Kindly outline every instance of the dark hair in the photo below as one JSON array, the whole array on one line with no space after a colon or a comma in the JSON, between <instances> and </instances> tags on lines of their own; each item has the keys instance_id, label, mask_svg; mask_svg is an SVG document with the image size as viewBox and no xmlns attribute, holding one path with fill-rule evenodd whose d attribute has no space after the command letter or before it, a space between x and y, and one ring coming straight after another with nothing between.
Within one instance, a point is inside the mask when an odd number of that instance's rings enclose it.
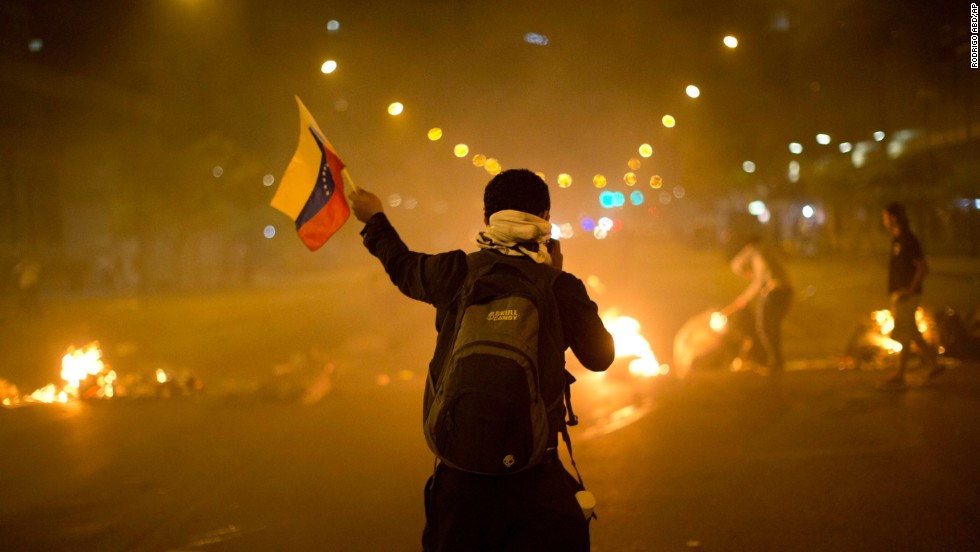
<instances>
[{"instance_id":1,"label":"dark hair","mask_svg":"<svg viewBox=\"0 0 980 552\"><path fill-rule=\"evenodd\" d=\"M486 186L484 194L484 213L487 218L500 210L516 210L535 215L539 215L545 211L550 210L550 197L547 184L537 175L528 169L509 169L494 176Z\"/></svg>"},{"instance_id":2,"label":"dark hair","mask_svg":"<svg viewBox=\"0 0 980 552\"><path fill-rule=\"evenodd\" d=\"M905 207L902 203L896 202L891 202L884 207L884 211L890 215L894 216L896 221L900 228L904 230L909 228L909 223Z\"/></svg>"}]
</instances>

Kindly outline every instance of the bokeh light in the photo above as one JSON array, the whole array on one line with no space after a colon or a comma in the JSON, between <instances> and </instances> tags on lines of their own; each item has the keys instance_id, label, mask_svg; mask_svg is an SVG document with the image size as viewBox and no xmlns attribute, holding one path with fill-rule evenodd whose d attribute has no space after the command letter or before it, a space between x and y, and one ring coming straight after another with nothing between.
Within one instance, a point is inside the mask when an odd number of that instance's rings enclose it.
<instances>
[{"instance_id":1,"label":"bokeh light","mask_svg":"<svg viewBox=\"0 0 980 552\"><path fill-rule=\"evenodd\" d=\"M814 208L810 205L804 205L801 210L801 213L803 217L808 219L813 217L815 213Z\"/></svg>"},{"instance_id":2,"label":"bokeh light","mask_svg":"<svg viewBox=\"0 0 980 552\"><path fill-rule=\"evenodd\" d=\"M631 186L635 185L637 181L637 177L635 173L631 172L624 173L624 182L627 186Z\"/></svg>"},{"instance_id":3,"label":"bokeh light","mask_svg":"<svg viewBox=\"0 0 980 552\"><path fill-rule=\"evenodd\" d=\"M637 206L642 205L645 199L643 192L639 190L633 190L630 195L630 201L632 205Z\"/></svg>"},{"instance_id":4,"label":"bokeh light","mask_svg":"<svg viewBox=\"0 0 980 552\"><path fill-rule=\"evenodd\" d=\"M454 155L458 158L462 158L467 156L469 152L469 149L467 145L463 143L460 143L454 146Z\"/></svg>"},{"instance_id":5,"label":"bokeh light","mask_svg":"<svg viewBox=\"0 0 980 552\"><path fill-rule=\"evenodd\" d=\"M537 170L534 174L540 178L541 180L546 181L546 178L544 173L542 172L537 172Z\"/></svg>"},{"instance_id":6,"label":"bokeh light","mask_svg":"<svg viewBox=\"0 0 980 552\"><path fill-rule=\"evenodd\" d=\"M222 166L214 166L212 170L212 176L216 178L220 178L223 174L224 171Z\"/></svg>"},{"instance_id":7,"label":"bokeh light","mask_svg":"<svg viewBox=\"0 0 980 552\"><path fill-rule=\"evenodd\" d=\"M818 144L825 145L829 145L831 142L831 137L827 134L821 133L816 135L816 140Z\"/></svg>"},{"instance_id":8,"label":"bokeh light","mask_svg":"<svg viewBox=\"0 0 980 552\"><path fill-rule=\"evenodd\" d=\"M757 216L764 212L767 208L764 202L760 200L756 200L748 203L747 209L748 213L752 215Z\"/></svg>"},{"instance_id":9,"label":"bokeh light","mask_svg":"<svg viewBox=\"0 0 980 552\"><path fill-rule=\"evenodd\" d=\"M443 135L443 132L441 128L435 127L428 130L427 136L430 141L437 141L441 139Z\"/></svg>"},{"instance_id":10,"label":"bokeh light","mask_svg":"<svg viewBox=\"0 0 980 552\"><path fill-rule=\"evenodd\" d=\"M788 146L790 152L794 154L801 154L803 150L802 144L795 142L791 142Z\"/></svg>"},{"instance_id":11,"label":"bokeh light","mask_svg":"<svg viewBox=\"0 0 980 552\"><path fill-rule=\"evenodd\" d=\"M397 193L392 193L387 198L388 205L393 208L399 207L402 203L402 196Z\"/></svg>"},{"instance_id":12,"label":"bokeh light","mask_svg":"<svg viewBox=\"0 0 980 552\"><path fill-rule=\"evenodd\" d=\"M388 114L395 116L399 115L403 112L404 108L403 104L400 102L392 102L388 107Z\"/></svg>"},{"instance_id":13,"label":"bokeh light","mask_svg":"<svg viewBox=\"0 0 980 552\"><path fill-rule=\"evenodd\" d=\"M667 114L662 117L662 123L665 127L669 128L673 128L675 126L676 122L675 118L671 115Z\"/></svg>"},{"instance_id":14,"label":"bokeh light","mask_svg":"<svg viewBox=\"0 0 980 552\"><path fill-rule=\"evenodd\" d=\"M635 157L631 157L633 158L630 158L627 164L629 168L633 171L634 171L638 170L641 166L641 160Z\"/></svg>"},{"instance_id":15,"label":"bokeh light","mask_svg":"<svg viewBox=\"0 0 980 552\"><path fill-rule=\"evenodd\" d=\"M264 237L268 239L272 239L276 234L276 228L272 225L268 225L264 227L263 232Z\"/></svg>"},{"instance_id":16,"label":"bokeh light","mask_svg":"<svg viewBox=\"0 0 980 552\"><path fill-rule=\"evenodd\" d=\"M749 160L745 160L742 165L743 171L750 174L755 172L756 168L755 163Z\"/></svg>"},{"instance_id":17,"label":"bokeh light","mask_svg":"<svg viewBox=\"0 0 980 552\"><path fill-rule=\"evenodd\" d=\"M573 181L571 176L566 173L559 173L557 180L559 187L563 188L567 188L571 186Z\"/></svg>"},{"instance_id":18,"label":"bokeh light","mask_svg":"<svg viewBox=\"0 0 980 552\"><path fill-rule=\"evenodd\" d=\"M723 42L726 47L733 49L738 46L738 40L735 36L728 35L723 38Z\"/></svg>"},{"instance_id":19,"label":"bokeh light","mask_svg":"<svg viewBox=\"0 0 980 552\"><path fill-rule=\"evenodd\" d=\"M524 39L526 43L535 45L544 46L548 44L549 40L547 36L542 34L530 32L525 34Z\"/></svg>"},{"instance_id":20,"label":"bokeh light","mask_svg":"<svg viewBox=\"0 0 980 552\"><path fill-rule=\"evenodd\" d=\"M571 223L563 223L560 228L560 239L569 239L573 237L575 233L573 227Z\"/></svg>"},{"instance_id":21,"label":"bokeh light","mask_svg":"<svg viewBox=\"0 0 980 552\"><path fill-rule=\"evenodd\" d=\"M339 21L335 20L331 20L327 22L326 26L327 30L331 32L335 32L339 31L340 27L340 25Z\"/></svg>"},{"instance_id":22,"label":"bokeh light","mask_svg":"<svg viewBox=\"0 0 980 552\"><path fill-rule=\"evenodd\" d=\"M645 158L649 158L653 152L653 147L649 144L645 143L640 145L638 150L640 155Z\"/></svg>"},{"instance_id":23,"label":"bokeh light","mask_svg":"<svg viewBox=\"0 0 980 552\"><path fill-rule=\"evenodd\" d=\"M848 153L852 151L853 147L852 143L848 142L841 142L839 145L839 149L841 153Z\"/></svg>"},{"instance_id":24,"label":"bokeh light","mask_svg":"<svg viewBox=\"0 0 980 552\"><path fill-rule=\"evenodd\" d=\"M585 279L585 283L594 291L599 294L605 293L606 289L607 289L605 285L597 275L591 274Z\"/></svg>"},{"instance_id":25,"label":"bokeh light","mask_svg":"<svg viewBox=\"0 0 980 552\"><path fill-rule=\"evenodd\" d=\"M688 85L685 90L686 94L691 98L698 98L700 95L700 90L697 86L693 85Z\"/></svg>"},{"instance_id":26,"label":"bokeh light","mask_svg":"<svg viewBox=\"0 0 980 552\"><path fill-rule=\"evenodd\" d=\"M263 178L263 182L264 186L268 187L272 186L275 182L275 177L271 174L266 174Z\"/></svg>"},{"instance_id":27,"label":"bokeh light","mask_svg":"<svg viewBox=\"0 0 980 552\"><path fill-rule=\"evenodd\" d=\"M679 199L683 198L686 194L686 191L684 187L678 185L673 188L672 192L675 198Z\"/></svg>"},{"instance_id":28,"label":"bokeh light","mask_svg":"<svg viewBox=\"0 0 980 552\"><path fill-rule=\"evenodd\" d=\"M484 164L484 168L488 173L492 175L496 175L500 173L502 169L501 164L496 159L492 158L488 158Z\"/></svg>"},{"instance_id":29,"label":"bokeh light","mask_svg":"<svg viewBox=\"0 0 980 552\"><path fill-rule=\"evenodd\" d=\"M873 133L873 137L875 141L879 142L883 141L886 135L885 132L881 131L876 131Z\"/></svg>"},{"instance_id":30,"label":"bokeh light","mask_svg":"<svg viewBox=\"0 0 980 552\"><path fill-rule=\"evenodd\" d=\"M334 60L326 60L321 66L321 72L325 74L330 74L334 72L337 68L337 62Z\"/></svg>"},{"instance_id":31,"label":"bokeh light","mask_svg":"<svg viewBox=\"0 0 980 552\"><path fill-rule=\"evenodd\" d=\"M614 196L613 192L607 191L602 191L599 196L599 202L601 207L606 208L611 208L615 206Z\"/></svg>"},{"instance_id":32,"label":"bokeh light","mask_svg":"<svg viewBox=\"0 0 980 552\"><path fill-rule=\"evenodd\" d=\"M30 52L35 53L41 51L43 47L43 40L39 38L31 39L28 44L28 48Z\"/></svg>"},{"instance_id":33,"label":"bokeh light","mask_svg":"<svg viewBox=\"0 0 980 552\"><path fill-rule=\"evenodd\" d=\"M596 174L593 179L593 183L596 188L603 188L606 186L607 182L606 178L600 174Z\"/></svg>"},{"instance_id":34,"label":"bokeh light","mask_svg":"<svg viewBox=\"0 0 980 552\"><path fill-rule=\"evenodd\" d=\"M482 167L486 164L487 160L486 156L482 154L475 154L472 159L474 166L478 167Z\"/></svg>"},{"instance_id":35,"label":"bokeh light","mask_svg":"<svg viewBox=\"0 0 980 552\"><path fill-rule=\"evenodd\" d=\"M596 226L595 221L589 217L585 217L580 221L580 225L583 231L588 232L592 232Z\"/></svg>"},{"instance_id":36,"label":"bokeh light","mask_svg":"<svg viewBox=\"0 0 980 552\"><path fill-rule=\"evenodd\" d=\"M660 175L653 175L650 180L650 186L655 189L661 188L663 181Z\"/></svg>"}]
</instances>

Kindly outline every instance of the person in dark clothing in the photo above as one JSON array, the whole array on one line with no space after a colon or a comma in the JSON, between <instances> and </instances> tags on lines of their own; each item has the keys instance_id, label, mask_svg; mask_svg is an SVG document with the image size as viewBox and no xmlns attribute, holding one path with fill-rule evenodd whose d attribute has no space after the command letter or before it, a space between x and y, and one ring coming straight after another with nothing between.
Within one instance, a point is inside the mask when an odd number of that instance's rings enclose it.
<instances>
[{"instance_id":1,"label":"person in dark clothing","mask_svg":"<svg viewBox=\"0 0 980 552\"><path fill-rule=\"evenodd\" d=\"M564 550L589 551L589 525L574 495L583 487L561 464L557 452L557 435L553 435L553 448L546 461L517 474L496 476L475 474L454 469L440 462L425 487L426 525L423 532L423 550L430 551ZM467 274L467 255L460 250L431 255L410 251L387 218L378 197L362 188L348 194L355 217L366 225L361 233L366 249L380 260L393 283L408 297L431 304L436 308L436 348L428 370L438 372L451 348L457 298ZM547 263L561 271L563 259L558 241L550 241L550 197L547 184L531 171L520 169L501 172L487 184L484 194L484 221L487 230L478 234L477 245L488 254L519 258L528 263ZM603 371L610 366L615 356L613 338L606 330L581 280L563 271L554 281L553 292L557 303L565 349L569 348L588 370ZM550 380L564 379L564 374L550 374Z\"/></svg>"},{"instance_id":2,"label":"person in dark clothing","mask_svg":"<svg viewBox=\"0 0 980 552\"><path fill-rule=\"evenodd\" d=\"M925 341L916 324L915 315L922 292L924 279L929 270L923 250L917 238L911 231L904 206L899 203L890 203L883 209L883 224L892 237L888 284L894 328L891 333L891 338L899 343L902 347L898 357L898 366L894 375L884 383L888 385L900 386L904 384L906 367L910 353L910 344L914 342L921 358L930 369L927 378L931 379L941 374L945 369L936 362L936 353Z\"/></svg>"}]
</instances>

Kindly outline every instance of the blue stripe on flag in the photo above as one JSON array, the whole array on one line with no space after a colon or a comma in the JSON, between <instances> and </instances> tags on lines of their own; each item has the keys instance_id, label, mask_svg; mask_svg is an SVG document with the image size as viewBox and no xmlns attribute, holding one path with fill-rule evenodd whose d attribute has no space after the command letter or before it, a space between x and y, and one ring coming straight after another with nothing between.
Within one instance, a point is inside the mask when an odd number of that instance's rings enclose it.
<instances>
[{"instance_id":1,"label":"blue stripe on flag","mask_svg":"<svg viewBox=\"0 0 980 552\"><path fill-rule=\"evenodd\" d=\"M301 228L304 224L317 214L327 203L333 195L335 187L334 180L329 167L326 152L322 142L320 141L315 132L309 129L321 152L321 160L319 170L318 179L309 198L300 213L295 222L297 229Z\"/></svg>"}]
</instances>

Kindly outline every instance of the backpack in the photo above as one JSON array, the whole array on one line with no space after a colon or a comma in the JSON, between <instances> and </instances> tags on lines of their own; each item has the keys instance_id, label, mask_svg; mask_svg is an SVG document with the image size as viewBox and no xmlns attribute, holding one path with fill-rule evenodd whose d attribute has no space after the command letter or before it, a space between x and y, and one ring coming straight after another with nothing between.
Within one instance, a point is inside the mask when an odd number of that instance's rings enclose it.
<instances>
[{"instance_id":1,"label":"backpack","mask_svg":"<svg viewBox=\"0 0 980 552\"><path fill-rule=\"evenodd\" d=\"M553 267L530 262L526 259L482 251L467 255L468 272L457 297L454 335L444 363L437 372L429 372L423 427L428 446L441 461L454 468L473 473L496 475L515 473L539 464L548 457L549 445L560 431L566 436L564 399L569 385L564 368L564 349L561 326L552 286L561 272Z\"/></svg>"}]
</instances>

